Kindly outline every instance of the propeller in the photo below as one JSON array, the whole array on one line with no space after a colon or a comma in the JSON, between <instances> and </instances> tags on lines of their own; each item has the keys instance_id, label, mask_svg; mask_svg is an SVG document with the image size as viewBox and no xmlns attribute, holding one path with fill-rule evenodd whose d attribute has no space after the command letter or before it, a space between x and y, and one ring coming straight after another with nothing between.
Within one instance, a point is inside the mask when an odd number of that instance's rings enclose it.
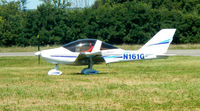
<instances>
[{"instance_id":1,"label":"propeller","mask_svg":"<svg viewBox=\"0 0 200 111\"><path fill-rule=\"evenodd\" d=\"M41 51L39 51L34 54L37 56L38 56L38 64L40 64L40 61Z\"/></svg>"},{"instance_id":2,"label":"propeller","mask_svg":"<svg viewBox=\"0 0 200 111\"><path fill-rule=\"evenodd\" d=\"M38 43L38 52L35 53L35 55L38 55L38 64L40 64L40 58L41 54L40 49L40 37L41 36L37 35Z\"/></svg>"}]
</instances>

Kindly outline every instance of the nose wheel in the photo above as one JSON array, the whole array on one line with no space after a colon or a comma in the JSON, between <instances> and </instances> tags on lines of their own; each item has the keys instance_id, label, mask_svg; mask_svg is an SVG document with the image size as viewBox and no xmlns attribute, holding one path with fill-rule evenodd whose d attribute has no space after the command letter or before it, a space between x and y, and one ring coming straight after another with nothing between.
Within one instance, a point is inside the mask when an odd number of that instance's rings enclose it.
<instances>
[{"instance_id":1,"label":"nose wheel","mask_svg":"<svg viewBox=\"0 0 200 111\"><path fill-rule=\"evenodd\" d=\"M48 75L61 75L63 73L57 69L59 69L59 67L57 63L56 65L53 70L52 68L48 73Z\"/></svg>"},{"instance_id":2,"label":"nose wheel","mask_svg":"<svg viewBox=\"0 0 200 111\"><path fill-rule=\"evenodd\" d=\"M92 69L93 65L92 57L89 57L89 61L88 68L84 68L81 72L81 74L87 75L88 74L98 74L99 72L95 70Z\"/></svg>"}]
</instances>

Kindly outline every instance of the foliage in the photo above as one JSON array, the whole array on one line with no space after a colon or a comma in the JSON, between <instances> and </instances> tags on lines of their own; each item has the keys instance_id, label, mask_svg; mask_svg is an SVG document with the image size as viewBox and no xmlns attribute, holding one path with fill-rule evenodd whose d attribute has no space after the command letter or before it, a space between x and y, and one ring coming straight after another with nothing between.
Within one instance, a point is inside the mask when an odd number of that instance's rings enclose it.
<instances>
[{"instance_id":1,"label":"foliage","mask_svg":"<svg viewBox=\"0 0 200 111\"><path fill-rule=\"evenodd\" d=\"M0 0L0 46L22 46L37 45L37 40L36 36L40 34L40 40L42 45L53 44L64 44L71 41L79 39L88 38L94 38L102 40L106 42L117 44L127 43L130 44L143 44L162 28L176 28L177 30L173 42L178 44L183 43L200 43L200 1L198 0L136 0L97 0L91 8L77 9L70 10L68 7L71 4L65 0L40 0L44 3L35 10L26 10L25 3L26 5L27 0L19 0L15 2L8 2L4 0Z\"/></svg>"}]
</instances>

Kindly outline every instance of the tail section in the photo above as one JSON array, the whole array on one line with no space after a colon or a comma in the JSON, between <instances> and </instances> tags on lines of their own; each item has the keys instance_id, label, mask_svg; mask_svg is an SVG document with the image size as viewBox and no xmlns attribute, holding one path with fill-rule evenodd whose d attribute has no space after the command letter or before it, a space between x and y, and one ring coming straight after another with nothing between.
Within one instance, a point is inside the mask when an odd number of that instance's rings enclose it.
<instances>
[{"instance_id":1,"label":"tail section","mask_svg":"<svg viewBox=\"0 0 200 111\"><path fill-rule=\"evenodd\" d=\"M155 54L157 55L166 53L171 42L172 42L174 34L175 34L176 29L163 29L161 30L146 43L143 47L139 49L139 51L144 53Z\"/></svg>"}]
</instances>

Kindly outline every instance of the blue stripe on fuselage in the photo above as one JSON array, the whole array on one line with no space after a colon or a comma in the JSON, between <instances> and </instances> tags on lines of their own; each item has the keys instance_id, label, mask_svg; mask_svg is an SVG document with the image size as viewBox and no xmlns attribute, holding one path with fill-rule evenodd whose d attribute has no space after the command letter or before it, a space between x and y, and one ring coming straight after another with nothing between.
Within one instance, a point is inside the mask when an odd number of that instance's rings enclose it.
<instances>
[{"instance_id":1,"label":"blue stripe on fuselage","mask_svg":"<svg viewBox=\"0 0 200 111\"><path fill-rule=\"evenodd\" d=\"M76 58L78 56L63 56L51 55L51 57L61 57L72 58Z\"/></svg>"},{"instance_id":2,"label":"blue stripe on fuselage","mask_svg":"<svg viewBox=\"0 0 200 111\"><path fill-rule=\"evenodd\" d=\"M122 58L122 56L101 56L105 59L112 58Z\"/></svg>"}]
</instances>

